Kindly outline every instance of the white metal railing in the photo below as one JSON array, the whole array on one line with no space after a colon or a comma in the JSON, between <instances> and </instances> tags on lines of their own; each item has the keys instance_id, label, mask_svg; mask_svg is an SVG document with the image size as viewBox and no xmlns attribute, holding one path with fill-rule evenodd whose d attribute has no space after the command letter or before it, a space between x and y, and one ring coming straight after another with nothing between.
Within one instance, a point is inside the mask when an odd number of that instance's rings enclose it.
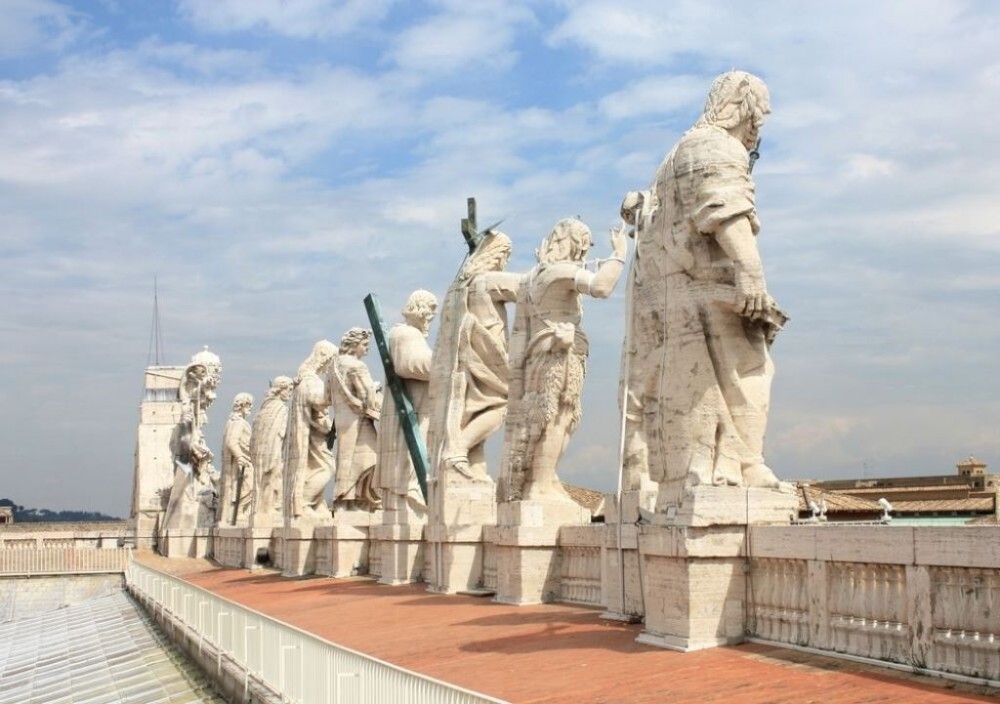
<instances>
[{"instance_id":1,"label":"white metal railing","mask_svg":"<svg viewBox=\"0 0 1000 704\"><path fill-rule=\"evenodd\" d=\"M0 549L0 576L44 575L124 572L131 558L131 551L127 548L105 548L45 547L37 548Z\"/></svg>"},{"instance_id":2,"label":"white metal railing","mask_svg":"<svg viewBox=\"0 0 1000 704\"><path fill-rule=\"evenodd\" d=\"M403 702L415 704L462 704L497 703L501 701L399 667L345 647L337 645L177 578L133 561L126 573L126 585L152 611L166 612L203 642L209 643L218 653L218 666L221 672L223 656L235 664L245 673L245 688L252 678L277 692L288 701L303 704L371 702Z\"/></svg>"}]
</instances>

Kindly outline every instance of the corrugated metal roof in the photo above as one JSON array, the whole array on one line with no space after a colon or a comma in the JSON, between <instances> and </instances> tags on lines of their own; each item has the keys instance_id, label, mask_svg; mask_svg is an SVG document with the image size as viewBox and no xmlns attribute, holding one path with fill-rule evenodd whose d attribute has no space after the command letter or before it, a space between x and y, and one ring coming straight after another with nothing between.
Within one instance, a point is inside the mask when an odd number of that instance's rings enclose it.
<instances>
[{"instance_id":1,"label":"corrugated metal roof","mask_svg":"<svg viewBox=\"0 0 1000 704\"><path fill-rule=\"evenodd\" d=\"M164 639L147 615L125 593L116 593L57 610L0 625L0 704L150 704L168 702L172 704L223 703L213 692L203 674Z\"/></svg>"}]
</instances>

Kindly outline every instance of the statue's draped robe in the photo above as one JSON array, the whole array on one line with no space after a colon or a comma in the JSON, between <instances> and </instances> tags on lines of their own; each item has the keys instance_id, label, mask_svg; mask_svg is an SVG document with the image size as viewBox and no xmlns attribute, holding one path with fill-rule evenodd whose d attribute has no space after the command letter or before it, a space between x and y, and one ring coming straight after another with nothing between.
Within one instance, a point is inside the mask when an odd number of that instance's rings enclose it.
<instances>
[{"instance_id":1,"label":"statue's draped robe","mask_svg":"<svg viewBox=\"0 0 1000 704\"><path fill-rule=\"evenodd\" d=\"M249 465L251 426L241 414L233 412L230 417L223 431L223 447L219 493L218 522L222 526L239 525L247 525L254 488L254 479L252 467L247 466L240 481L241 466ZM237 487L240 492L235 514L236 518L234 523L234 503L237 499Z\"/></svg>"},{"instance_id":2,"label":"statue's draped robe","mask_svg":"<svg viewBox=\"0 0 1000 704\"><path fill-rule=\"evenodd\" d=\"M735 283L733 263L714 238L719 229L734 218L747 217L755 236L759 229L746 148L724 130L711 126L698 126L686 133L658 170L653 189L657 205L645 236L640 232L640 267L633 287L632 346L639 359L645 350L657 351L635 366L630 381L648 401L643 414L649 447L650 478L689 486L705 483L741 483L741 468L763 462L762 450L773 368L762 327L749 322L734 311Z\"/></svg>"},{"instance_id":3,"label":"statue's draped robe","mask_svg":"<svg viewBox=\"0 0 1000 704\"><path fill-rule=\"evenodd\" d=\"M440 318L439 331L434 349L430 393L434 400L428 434L428 451L436 476L442 475L444 461L454 447L454 438L477 416L486 412L506 408L508 396L507 314L503 303L515 300L520 275L503 272L487 272L453 283L446 295ZM481 446L469 449L469 461L475 472L486 475Z\"/></svg>"},{"instance_id":4,"label":"statue's draped robe","mask_svg":"<svg viewBox=\"0 0 1000 704\"><path fill-rule=\"evenodd\" d=\"M367 365L355 356L342 353L331 367L328 378L331 390L336 431L336 474L333 493L335 503L344 500L358 501L370 507L376 507L380 501L380 495L372 480L377 458L377 436L374 422L381 410L381 394L377 391Z\"/></svg>"},{"instance_id":5,"label":"statue's draped robe","mask_svg":"<svg viewBox=\"0 0 1000 704\"><path fill-rule=\"evenodd\" d=\"M250 457L254 467L256 491L254 498L254 525L264 527L276 526L282 523L284 444L288 421L288 403L277 396L270 396L264 400L253 422L250 440Z\"/></svg>"},{"instance_id":6,"label":"statue's draped robe","mask_svg":"<svg viewBox=\"0 0 1000 704\"><path fill-rule=\"evenodd\" d=\"M384 501L390 495L405 498L412 507L421 508L425 504L397 414L395 404L391 394L387 394L380 418L380 429L378 441L378 460L374 482L382 492ZM429 382L432 360L432 351L420 330L408 324L400 323L391 328L388 337L388 347L396 374L403 382L417 416L419 431L426 440L429 418Z\"/></svg>"},{"instance_id":7,"label":"statue's draped robe","mask_svg":"<svg viewBox=\"0 0 1000 704\"><path fill-rule=\"evenodd\" d=\"M325 383L318 374L311 372L302 376L290 399L288 428L286 437L285 494L285 524L291 526L296 520L304 518L311 523L330 523L333 519L323 493L333 473L333 456L325 441L331 425L328 409L329 400Z\"/></svg>"}]
</instances>

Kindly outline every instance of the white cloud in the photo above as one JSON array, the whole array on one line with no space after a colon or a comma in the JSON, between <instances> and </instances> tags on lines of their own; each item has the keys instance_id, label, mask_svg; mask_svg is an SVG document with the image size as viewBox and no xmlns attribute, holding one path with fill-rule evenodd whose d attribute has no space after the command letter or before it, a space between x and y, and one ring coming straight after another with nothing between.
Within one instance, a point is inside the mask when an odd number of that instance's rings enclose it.
<instances>
[{"instance_id":1,"label":"white cloud","mask_svg":"<svg viewBox=\"0 0 1000 704\"><path fill-rule=\"evenodd\" d=\"M685 108L689 113L698 110L704 103L706 92L704 78L687 75L654 75L633 82L621 90L610 94L601 99L600 104L601 111L612 121L643 116L668 114Z\"/></svg>"},{"instance_id":2,"label":"white cloud","mask_svg":"<svg viewBox=\"0 0 1000 704\"><path fill-rule=\"evenodd\" d=\"M291 2L284 0L180 0L180 11L195 27L206 32L229 33L261 29L297 38L344 36L365 25L382 20L393 0L295 0Z\"/></svg>"},{"instance_id":3,"label":"white cloud","mask_svg":"<svg viewBox=\"0 0 1000 704\"><path fill-rule=\"evenodd\" d=\"M896 166L892 160L882 158L869 154L852 154L847 157L845 168L845 173L849 179L865 180L890 175L895 171Z\"/></svg>"},{"instance_id":4,"label":"white cloud","mask_svg":"<svg viewBox=\"0 0 1000 704\"><path fill-rule=\"evenodd\" d=\"M63 49L69 45L85 30L86 24L82 15L66 5L52 0L5 0L0 17L0 59L19 56L39 51Z\"/></svg>"},{"instance_id":5,"label":"white cloud","mask_svg":"<svg viewBox=\"0 0 1000 704\"><path fill-rule=\"evenodd\" d=\"M448 73L460 70L490 69L495 70L509 68L518 56L512 45L518 28L533 22L534 17L526 7L506 2L462 2L444 1L435 3L439 10L426 19L403 30L391 44L387 56L403 70L423 74Z\"/></svg>"}]
</instances>

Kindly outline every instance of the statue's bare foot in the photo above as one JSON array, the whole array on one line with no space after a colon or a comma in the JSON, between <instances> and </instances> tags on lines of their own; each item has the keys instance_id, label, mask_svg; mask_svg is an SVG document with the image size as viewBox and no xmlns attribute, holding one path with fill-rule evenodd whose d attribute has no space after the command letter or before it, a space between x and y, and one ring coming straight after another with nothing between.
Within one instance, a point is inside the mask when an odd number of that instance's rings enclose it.
<instances>
[{"instance_id":1,"label":"statue's bare foot","mask_svg":"<svg viewBox=\"0 0 1000 704\"><path fill-rule=\"evenodd\" d=\"M773 472L773 471L764 464L760 463L751 465L743 469L743 481L746 486L769 488L779 488L780 481Z\"/></svg>"}]
</instances>

